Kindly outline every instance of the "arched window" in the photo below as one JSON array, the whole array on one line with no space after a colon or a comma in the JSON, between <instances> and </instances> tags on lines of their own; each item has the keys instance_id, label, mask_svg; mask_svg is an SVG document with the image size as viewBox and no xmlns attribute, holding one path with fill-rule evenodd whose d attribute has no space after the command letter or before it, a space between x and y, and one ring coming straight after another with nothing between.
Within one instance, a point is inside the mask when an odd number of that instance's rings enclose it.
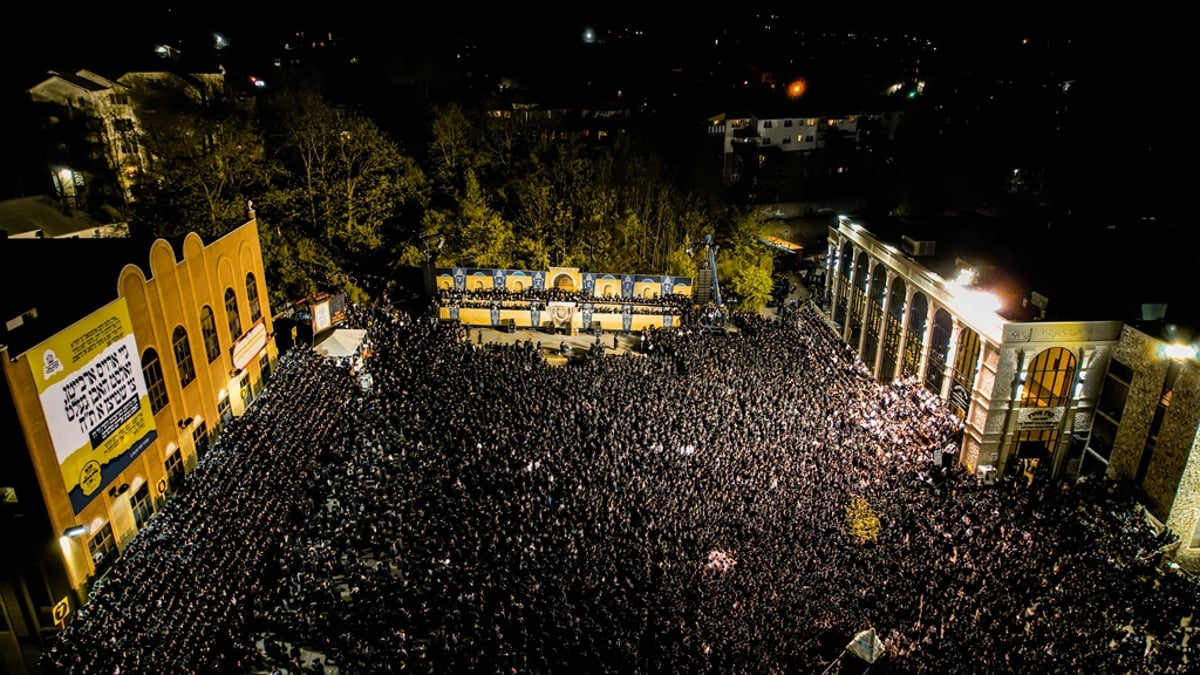
<instances>
[{"instance_id":1,"label":"arched window","mask_svg":"<svg viewBox=\"0 0 1200 675\"><path fill-rule=\"evenodd\" d=\"M172 341L181 387L185 387L195 379L196 373L186 329L181 324L174 329Z\"/></svg>"},{"instance_id":2,"label":"arched window","mask_svg":"<svg viewBox=\"0 0 1200 675\"><path fill-rule=\"evenodd\" d=\"M200 318L202 330L202 335L205 347L207 360L210 364L219 357L220 353L219 339L215 322L214 314L212 310L208 305L202 307Z\"/></svg>"},{"instance_id":3,"label":"arched window","mask_svg":"<svg viewBox=\"0 0 1200 675\"><path fill-rule=\"evenodd\" d=\"M249 306L251 322L255 322L262 317L262 313L258 290L255 278L252 272L246 275L246 290Z\"/></svg>"},{"instance_id":4,"label":"arched window","mask_svg":"<svg viewBox=\"0 0 1200 675\"><path fill-rule=\"evenodd\" d=\"M225 308L227 316L228 326L231 338L231 342L235 342L242 334L240 317L238 311L238 305L236 295L232 288L228 288L225 292L224 297Z\"/></svg>"},{"instance_id":5,"label":"arched window","mask_svg":"<svg viewBox=\"0 0 1200 675\"><path fill-rule=\"evenodd\" d=\"M153 413L156 414L167 405L169 401L159 357L156 351L152 348L146 350L142 356L142 368Z\"/></svg>"}]
</instances>

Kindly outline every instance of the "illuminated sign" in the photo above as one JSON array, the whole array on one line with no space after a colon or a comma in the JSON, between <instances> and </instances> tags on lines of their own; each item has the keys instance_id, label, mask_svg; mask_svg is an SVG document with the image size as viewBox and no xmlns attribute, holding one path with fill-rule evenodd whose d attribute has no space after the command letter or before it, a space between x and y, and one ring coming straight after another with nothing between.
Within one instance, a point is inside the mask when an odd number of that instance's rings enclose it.
<instances>
[{"instance_id":1,"label":"illuminated sign","mask_svg":"<svg viewBox=\"0 0 1200 675\"><path fill-rule=\"evenodd\" d=\"M330 327L332 323L330 301L326 300L312 307L312 326L314 335Z\"/></svg>"},{"instance_id":2,"label":"illuminated sign","mask_svg":"<svg viewBox=\"0 0 1200 675\"><path fill-rule=\"evenodd\" d=\"M231 348L231 353L234 369L240 371L260 354L267 344L267 333L264 319L259 319L246 334L241 337Z\"/></svg>"},{"instance_id":3,"label":"illuminated sign","mask_svg":"<svg viewBox=\"0 0 1200 675\"><path fill-rule=\"evenodd\" d=\"M1017 430L1021 431L1034 430L1056 430L1060 427L1065 411L1064 406L1054 407L1020 408L1017 417Z\"/></svg>"},{"instance_id":4,"label":"illuminated sign","mask_svg":"<svg viewBox=\"0 0 1200 675\"><path fill-rule=\"evenodd\" d=\"M79 514L101 490L153 442L157 434L141 369L141 361L125 299L121 297L29 350L27 357L65 486L75 514Z\"/></svg>"}]
</instances>

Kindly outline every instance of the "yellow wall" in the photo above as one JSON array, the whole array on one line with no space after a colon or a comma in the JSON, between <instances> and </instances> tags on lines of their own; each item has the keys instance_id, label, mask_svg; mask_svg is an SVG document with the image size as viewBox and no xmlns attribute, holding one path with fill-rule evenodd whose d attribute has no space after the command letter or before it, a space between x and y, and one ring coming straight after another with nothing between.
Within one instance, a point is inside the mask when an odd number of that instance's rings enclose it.
<instances>
[{"instance_id":1,"label":"yellow wall","mask_svg":"<svg viewBox=\"0 0 1200 675\"><path fill-rule=\"evenodd\" d=\"M116 294L126 299L140 355L150 348L157 350L170 401L154 417L159 437L78 514L74 514L64 485L26 353L14 360L4 359L4 366L19 420L48 511L72 585L78 591L95 571L87 549L88 538L107 521L121 549L136 533L130 502L140 482L147 482L156 508L164 498L159 482L166 480L165 460L178 447L188 471L196 464L196 448L191 431L204 420L211 434L219 422L217 404L221 392L228 390L235 415L244 409L237 380L232 378L231 343L223 298L226 287L235 289L243 333L252 327L245 275L253 273L268 336L274 335L256 220L252 220L207 246L195 232L183 241L181 262L165 239L152 243L149 253L150 279L135 265L127 265L116 280L97 279L94 283L115 283ZM181 387L171 338L176 325L185 326L197 377L185 387ZM213 308L221 350L212 364L207 361L200 322L201 307L207 304ZM260 354L246 368L255 389L261 388ZM58 536L74 525L89 526L90 535L72 539ZM265 351L273 364L278 356L272 339L268 338ZM110 488L128 483L132 488L115 496L110 495ZM184 429L178 423L189 418L194 421Z\"/></svg>"}]
</instances>

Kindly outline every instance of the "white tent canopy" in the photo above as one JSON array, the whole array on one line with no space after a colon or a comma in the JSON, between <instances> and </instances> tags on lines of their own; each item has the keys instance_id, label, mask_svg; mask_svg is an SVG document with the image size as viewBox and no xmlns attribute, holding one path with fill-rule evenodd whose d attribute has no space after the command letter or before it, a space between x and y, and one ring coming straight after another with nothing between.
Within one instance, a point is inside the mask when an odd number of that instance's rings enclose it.
<instances>
[{"instance_id":1,"label":"white tent canopy","mask_svg":"<svg viewBox=\"0 0 1200 675\"><path fill-rule=\"evenodd\" d=\"M364 339L366 331L362 329L335 329L314 345L314 351L328 358L354 357L358 352Z\"/></svg>"}]
</instances>

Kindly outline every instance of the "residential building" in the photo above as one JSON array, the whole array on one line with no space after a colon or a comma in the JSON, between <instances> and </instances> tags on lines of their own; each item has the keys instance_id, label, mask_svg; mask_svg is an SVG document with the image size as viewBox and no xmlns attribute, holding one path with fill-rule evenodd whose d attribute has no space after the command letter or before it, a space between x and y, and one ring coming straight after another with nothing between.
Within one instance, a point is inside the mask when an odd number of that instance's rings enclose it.
<instances>
[{"instance_id":1,"label":"residential building","mask_svg":"<svg viewBox=\"0 0 1200 675\"><path fill-rule=\"evenodd\" d=\"M780 111L771 115L762 115L750 112L725 112L708 118L708 135L722 138L722 178L727 183L737 183L754 174L767 164L772 153L806 153L834 147L841 149L857 150L869 129L877 129L888 140L893 140L901 118L899 111L820 114L814 111L801 115L796 111Z\"/></svg>"},{"instance_id":2,"label":"residential building","mask_svg":"<svg viewBox=\"0 0 1200 675\"><path fill-rule=\"evenodd\" d=\"M27 90L44 138L46 164L55 193L63 204L73 208L95 210L102 206L124 209L134 200L133 187L153 156L144 145L144 117L168 103L203 107L215 98L224 95L224 74L220 73L182 75L168 72L131 72L113 80L86 69L74 73L56 72Z\"/></svg>"},{"instance_id":3,"label":"residential building","mask_svg":"<svg viewBox=\"0 0 1200 675\"><path fill-rule=\"evenodd\" d=\"M0 237L21 238L95 238L128 236L128 223L120 220L118 214L111 214L115 222L103 222L81 210L65 206L49 196L34 196L0 201Z\"/></svg>"}]
</instances>

